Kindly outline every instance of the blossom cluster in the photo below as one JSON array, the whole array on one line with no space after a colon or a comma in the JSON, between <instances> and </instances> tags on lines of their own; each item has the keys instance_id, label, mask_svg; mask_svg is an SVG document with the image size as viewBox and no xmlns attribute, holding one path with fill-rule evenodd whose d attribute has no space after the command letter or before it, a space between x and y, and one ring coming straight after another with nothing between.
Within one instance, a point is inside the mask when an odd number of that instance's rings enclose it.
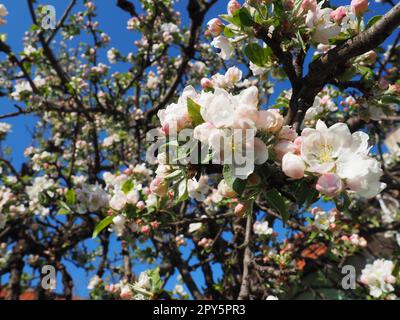
<instances>
[{"instance_id":1,"label":"blossom cluster","mask_svg":"<svg viewBox=\"0 0 400 320\"><path fill-rule=\"evenodd\" d=\"M372 198L381 192L384 188L385 184L379 181L383 173L379 162L369 154L370 148L368 144L369 136L365 133L361 131L351 133L347 125L343 123L337 123L328 128L324 121L318 120L315 129L311 128L304 128L300 137L296 138L295 142L287 148L288 152L282 157L282 170L289 177L296 179L302 178L306 175L314 176L318 178L316 185L316 189L324 195L331 197L336 197L346 188L363 197Z\"/></svg>"}]
</instances>

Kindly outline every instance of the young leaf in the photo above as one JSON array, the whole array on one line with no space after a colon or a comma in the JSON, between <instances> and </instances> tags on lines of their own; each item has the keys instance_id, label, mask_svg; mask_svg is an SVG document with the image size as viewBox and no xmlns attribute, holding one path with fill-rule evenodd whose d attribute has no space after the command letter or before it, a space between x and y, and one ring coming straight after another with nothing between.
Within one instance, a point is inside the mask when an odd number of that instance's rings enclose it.
<instances>
[{"instance_id":1,"label":"young leaf","mask_svg":"<svg viewBox=\"0 0 400 320\"><path fill-rule=\"evenodd\" d=\"M197 126L205 122L201 115L200 110L201 107L195 102L190 98L188 96L187 101L187 106L189 115L193 123L193 125Z\"/></svg>"},{"instance_id":2,"label":"young leaf","mask_svg":"<svg viewBox=\"0 0 400 320\"><path fill-rule=\"evenodd\" d=\"M286 222L289 218L289 213L287 209L286 204L283 197L281 195L276 189L272 189L266 192L266 201L268 205L272 208L276 210L281 214L283 223L287 223Z\"/></svg>"},{"instance_id":3,"label":"young leaf","mask_svg":"<svg viewBox=\"0 0 400 320\"><path fill-rule=\"evenodd\" d=\"M134 183L132 179L129 179L123 183L121 190L126 194L128 194L134 187Z\"/></svg>"},{"instance_id":4,"label":"young leaf","mask_svg":"<svg viewBox=\"0 0 400 320\"><path fill-rule=\"evenodd\" d=\"M65 195L66 199L66 204L67 202L68 206L70 206L74 205L74 204L76 200L76 195L74 190L73 189L69 189L66 193Z\"/></svg>"},{"instance_id":5,"label":"young leaf","mask_svg":"<svg viewBox=\"0 0 400 320\"><path fill-rule=\"evenodd\" d=\"M259 44L255 43L249 43L245 48L244 52L251 62L259 66L263 66L267 61L269 55L271 51L269 48L262 48Z\"/></svg>"},{"instance_id":6,"label":"young leaf","mask_svg":"<svg viewBox=\"0 0 400 320\"><path fill-rule=\"evenodd\" d=\"M236 178L232 175L231 166L227 165L224 165L223 170L223 175L224 179L228 186L238 194L242 194L246 186L246 180L241 180L243 179Z\"/></svg>"},{"instance_id":7,"label":"young leaf","mask_svg":"<svg viewBox=\"0 0 400 320\"><path fill-rule=\"evenodd\" d=\"M240 21L243 26L245 26L249 27L254 25L254 22L249 12L246 8L242 7L238 12L238 14Z\"/></svg>"},{"instance_id":8,"label":"young leaf","mask_svg":"<svg viewBox=\"0 0 400 320\"><path fill-rule=\"evenodd\" d=\"M376 16L375 16L370 19L367 24L366 29L370 28L372 26L382 18L382 16L380 15Z\"/></svg>"},{"instance_id":9,"label":"young leaf","mask_svg":"<svg viewBox=\"0 0 400 320\"><path fill-rule=\"evenodd\" d=\"M94 230L92 237L93 239L97 237L100 232L112 223L113 217L114 216L107 216L97 224Z\"/></svg>"}]
</instances>

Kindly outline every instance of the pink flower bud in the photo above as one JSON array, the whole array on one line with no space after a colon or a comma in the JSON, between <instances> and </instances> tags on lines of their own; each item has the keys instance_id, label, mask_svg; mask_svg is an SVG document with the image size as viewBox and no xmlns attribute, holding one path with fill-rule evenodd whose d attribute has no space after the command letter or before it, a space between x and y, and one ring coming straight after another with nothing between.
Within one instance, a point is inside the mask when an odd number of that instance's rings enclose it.
<instances>
[{"instance_id":1,"label":"pink flower bud","mask_svg":"<svg viewBox=\"0 0 400 320\"><path fill-rule=\"evenodd\" d=\"M279 133L279 138L282 139L288 140L290 141L294 141L298 136L297 132L292 128L291 127L286 125L285 127L284 125Z\"/></svg>"},{"instance_id":2,"label":"pink flower bud","mask_svg":"<svg viewBox=\"0 0 400 320\"><path fill-rule=\"evenodd\" d=\"M362 16L368 9L368 4L369 6L368 0L352 0L351 3L351 8L353 13L358 16Z\"/></svg>"},{"instance_id":3,"label":"pink flower bud","mask_svg":"<svg viewBox=\"0 0 400 320\"><path fill-rule=\"evenodd\" d=\"M326 173L322 175L321 175L318 180L316 185L316 189L321 193L327 196L331 197L335 197L340 194L340 193L343 189L344 186L342 181L338 175L333 173Z\"/></svg>"},{"instance_id":4,"label":"pink flower bud","mask_svg":"<svg viewBox=\"0 0 400 320\"><path fill-rule=\"evenodd\" d=\"M286 140L282 140L278 142L274 148L276 155L276 159L279 161L281 161L283 157L286 153L294 153L296 148L293 142Z\"/></svg>"},{"instance_id":5,"label":"pink flower bud","mask_svg":"<svg viewBox=\"0 0 400 320\"><path fill-rule=\"evenodd\" d=\"M228 2L227 9L228 14L233 15L236 11L240 9L241 7L240 3L236 0L231 0Z\"/></svg>"},{"instance_id":6,"label":"pink flower bud","mask_svg":"<svg viewBox=\"0 0 400 320\"><path fill-rule=\"evenodd\" d=\"M234 210L234 214L238 217L242 217L245 213L247 209L247 206L245 204L241 203L240 203L238 204L237 204Z\"/></svg>"},{"instance_id":7,"label":"pink flower bud","mask_svg":"<svg viewBox=\"0 0 400 320\"><path fill-rule=\"evenodd\" d=\"M315 0L303 0L301 6L302 9L307 12L308 11L315 11L317 6L317 1Z\"/></svg>"},{"instance_id":8,"label":"pink flower bud","mask_svg":"<svg viewBox=\"0 0 400 320\"><path fill-rule=\"evenodd\" d=\"M302 137L297 137L294 141L295 148L295 152L293 153L300 155L301 151L301 149Z\"/></svg>"},{"instance_id":9,"label":"pink flower bud","mask_svg":"<svg viewBox=\"0 0 400 320\"><path fill-rule=\"evenodd\" d=\"M201 85L203 89L212 88L213 86L212 81L210 79L206 78L202 78L201 81Z\"/></svg>"},{"instance_id":10,"label":"pink flower bud","mask_svg":"<svg viewBox=\"0 0 400 320\"><path fill-rule=\"evenodd\" d=\"M149 234L151 230L149 226L147 225L143 226L142 226L140 230L143 234Z\"/></svg>"},{"instance_id":11,"label":"pink flower bud","mask_svg":"<svg viewBox=\"0 0 400 320\"><path fill-rule=\"evenodd\" d=\"M287 153L283 156L282 163L282 169L285 174L289 177L293 178L294 179L300 179L304 176L304 172L306 167L304 162L300 156L291 153Z\"/></svg>"},{"instance_id":12,"label":"pink flower bud","mask_svg":"<svg viewBox=\"0 0 400 320\"><path fill-rule=\"evenodd\" d=\"M218 18L213 18L207 23L208 29L213 36L216 37L222 33L224 25L223 25L222 21Z\"/></svg>"},{"instance_id":13,"label":"pink flower bud","mask_svg":"<svg viewBox=\"0 0 400 320\"><path fill-rule=\"evenodd\" d=\"M161 197L165 196L167 194L168 190L168 186L166 182L160 177L156 177L150 184L150 190L151 192L156 194Z\"/></svg>"},{"instance_id":14,"label":"pink flower bud","mask_svg":"<svg viewBox=\"0 0 400 320\"><path fill-rule=\"evenodd\" d=\"M341 235L341 240L345 242L349 241L349 237L345 235L343 235L342 237Z\"/></svg>"},{"instance_id":15,"label":"pink flower bud","mask_svg":"<svg viewBox=\"0 0 400 320\"><path fill-rule=\"evenodd\" d=\"M153 229L157 229L159 226L158 222L156 221L152 221L150 224Z\"/></svg>"},{"instance_id":16,"label":"pink flower bud","mask_svg":"<svg viewBox=\"0 0 400 320\"><path fill-rule=\"evenodd\" d=\"M144 202L143 201L139 201L136 205L137 209L141 211L145 209L146 206Z\"/></svg>"},{"instance_id":17,"label":"pink flower bud","mask_svg":"<svg viewBox=\"0 0 400 320\"><path fill-rule=\"evenodd\" d=\"M396 83L394 84L389 85L387 93L396 94L400 94L400 85L399 85Z\"/></svg>"},{"instance_id":18,"label":"pink flower bud","mask_svg":"<svg viewBox=\"0 0 400 320\"><path fill-rule=\"evenodd\" d=\"M132 292L128 286L123 286L125 287L122 287L120 295L120 298L125 299L131 299L133 297L133 293Z\"/></svg>"},{"instance_id":19,"label":"pink flower bud","mask_svg":"<svg viewBox=\"0 0 400 320\"><path fill-rule=\"evenodd\" d=\"M335 23L339 24L341 23L343 19L347 14L346 8L342 6L340 6L335 10L330 13L330 17Z\"/></svg>"}]
</instances>

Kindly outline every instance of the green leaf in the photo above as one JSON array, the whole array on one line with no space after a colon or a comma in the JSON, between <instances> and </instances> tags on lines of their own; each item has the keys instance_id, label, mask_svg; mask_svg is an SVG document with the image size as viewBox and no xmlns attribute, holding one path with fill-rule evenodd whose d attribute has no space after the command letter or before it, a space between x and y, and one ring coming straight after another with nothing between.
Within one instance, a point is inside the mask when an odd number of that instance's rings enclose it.
<instances>
[{"instance_id":1,"label":"green leaf","mask_svg":"<svg viewBox=\"0 0 400 320\"><path fill-rule=\"evenodd\" d=\"M246 186L247 181L242 179L236 178L232 175L232 169L230 165L224 165L223 170L223 175L224 179L228 186L238 194L241 195L243 192Z\"/></svg>"},{"instance_id":2,"label":"green leaf","mask_svg":"<svg viewBox=\"0 0 400 320\"><path fill-rule=\"evenodd\" d=\"M400 104L400 97L396 97L391 95L386 95L382 97L381 102L385 104Z\"/></svg>"},{"instance_id":3,"label":"green leaf","mask_svg":"<svg viewBox=\"0 0 400 320\"><path fill-rule=\"evenodd\" d=\"M122 186L121 189L125 194L128 194L134 187L134 183L132 179L128 179L130 180L125 181Z\"/></svg>"},{"instance_id":4,"label":"green leaf","mask_svg":"<svg viewBox=\"0 0 400 320\"><path fill-rule=\"evenodd\" d=\"M97 237L100 232L112 223L113 217L114 216L107 216L97 224L94 230L92 237L93 239Z\"/></svg>"},{"instance_id":5,"label":"green leaf","mask_svg":"<svg viewBox=\"0 0 400 320\"><path fill-rule=\"evenodd\" d=\"M225 26L224 29L224 34L227 38L231 38L234 37L235 34L234 33L229 27Z\"/></svg>"},{"instance_id":6,"label":"green leaf","mask_svg":"<svg viewBox=\"0 0 400 320\"><path fill-rule=\"evenodd\" d=\"M181 202L187 200L189 195L188 196L187 184L187 180L185 179L181 181L178 186L178 200L176 201Z\"/></svg>"},{"instance_id":7,"label":"green leaf","mask_svg":"<svg viewBox=\"0 0 400 320\"><path fill-rule=\"evenodd\" d=\"M246 8L242 7L239 11L238 9L238 14L240 21L243 26L245 26L249 27L254 25L254 22L249 12Z\"/></svg>"},{"instance_id":8,"label":"green leaf","mask_svg":"<svg viewBox=\"0 0 400 320\"><path fill-rule=\"evenodd\" d=\"M147 272L151 280L151 292L154 293L159 292L162 288L163 281L162 280L160 276L159 269L158 267L154 269Z\"/></svg>"},{"instance_id":9,"label":"green leaf","mask_svg":"<svg viewBox=\"0 0 400 320\"><path fill-rule=\"evenodd\" d=\"M251 62L259 66L264 66L268 59L271 53L271 49L268 47L269 48L264 48L259 45L260 44L254 43L249 43L245 48L244 52Z\"/></svg>"},{"instance_id":10,"label":"green leaf","mask_svg":"<svg viewBox=\"0 0 400 320\"><path fill-rule=\"evenodd\" d=\"M181 170L175 170L175 171L171 173L164 177L165 180L170 181L168 180L173 180L178 177L182 175L183 171Z\"/></svg>"},{"instance_id":11,"label":"green leaf","mask_svg":"<svg viewBox=\"0 0 400 320\"><path fill-rule=\"evenodd\" d=\"M284 199L279 192L275 189L272 189L266 192L266 201L268 205L272 208L276 210L281 214L284 225L289 218L289 213L287 209L286 204Z\"/></svg>"},{"instance_id":12,"label":"green leaf","mask_svg":"<svg viewBox=\"0 0 400 320\"><path fill-rule=\"evenodd\" d=\"M66 199L66 204L67 202L68 206L73 206L76 200L76 195L74 190L73 189L69 189L66 193L65 195Z\"/></svg>"},{"instance_id":13,"label":"green leaf","mask_svg":"<svg viewBox=\"0 0 400 320\"><path fill-rule=\"evenodd\" d=\"M379 16L375 16L370 19L367 24L366 29L370 28L372 26L382 18L382 15L377 15Z\"/></svg>"},{"instance_id":14,"label":"green leaf","mask_svg":"<svg viewBox=\"0 0 400 320\"><path fill-rule=\"evenodd\" d=\"M60 211L59 209L58 214L62 215L71 213L72 211L70 207L63 201L59 201L58 204L60 208Z\"/></svg>"},{"instance_id":15,"label":"green leaf","mask_svg":"<svg viewBox=\"0 0 400 320\"><path fill-rule=\"evenodd\" d=\"M236 11L234 15L222 14L224 15L219 15L220 18L228 22L234 24L232 25L240 26L241 23L240 19L238 15L238 11Z\"/></svg>"},{"instance_id":16,"label":"green leaf","mask_svg":"<svg viewBox=\"0 0 400 320\"><path fill-rule=\"evenodd\" d=\"M197 126L203 123L204 123L204 119L202 117L200 112L201 106L188 97L187 100L187 106L189 115L192 121L194 126Z\"/></svg>"}]
</instances>

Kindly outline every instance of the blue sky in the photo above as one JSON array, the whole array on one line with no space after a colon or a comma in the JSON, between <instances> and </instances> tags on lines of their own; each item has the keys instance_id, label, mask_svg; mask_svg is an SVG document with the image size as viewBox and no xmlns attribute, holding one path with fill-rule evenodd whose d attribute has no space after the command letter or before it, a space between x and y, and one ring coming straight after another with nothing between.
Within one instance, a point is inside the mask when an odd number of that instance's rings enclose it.
<instances>
[{"instance_id":1,"label":"blue sky","mask_svg":"<svg viewBox=\"0 0 400 320\"><path fill-rule=\"evenodd\" d=\"M111 38L111 45L117 48L124 54L134 50L134 43L135 37L126 28L126 23L129 17L127 13L116 7L116 1L104 0L95 0L98 10L98 19L100 23L100 29L106 32ZM9 14L6 25L0 27L0 33L6 33L8 38L7 42L15 52L19 52L23 49L22 40L24 33L31 25L31 20L25 0L0 0L0 2L8 8ZM8 119L4 121L12 124L12 131L9 135L5 144L12 148L12 161L15 166L19 167L25 160L23 153L24 149L31 144L31 137L30 133L37 120L34 116L24 116L22 117ZM68 268L74 277L80 279L75 290L76 295L85 297L88 293L86 287L88 279L84 272L80 271L69 264ZM207 15L206 21L218 15L226 12L226 6L227 0L219 0L217 3ZM44 4L50 4L56 6L57 16L58 20L62 14L70 1L50 0L37 2ZM387 11L391 6L372 3L370 6L371 10L367 15L367 20L374 15L380 15ZM176 10L182 13L182 24L188 26L188 19L186 11L187 0L177 1ZM14 110L13 105L7 98L0 98L0 115ZM273 100L283 89L289 88L285 81L276 85L274 89L276 93L272 96ZM331 1L331 5L347 5L350 1ZM135 271L140 271L145 269L145 265L135 265ZM91 248L95 247L95 242L90 240L86 243ZM215 267L215 278L220 274L219 267ZM111 251L115 250L116 246L112 246ZM173 286L171 281L169 287ZM195 279L200 279L197 275Z\"/></svg>"}]
</instances>

